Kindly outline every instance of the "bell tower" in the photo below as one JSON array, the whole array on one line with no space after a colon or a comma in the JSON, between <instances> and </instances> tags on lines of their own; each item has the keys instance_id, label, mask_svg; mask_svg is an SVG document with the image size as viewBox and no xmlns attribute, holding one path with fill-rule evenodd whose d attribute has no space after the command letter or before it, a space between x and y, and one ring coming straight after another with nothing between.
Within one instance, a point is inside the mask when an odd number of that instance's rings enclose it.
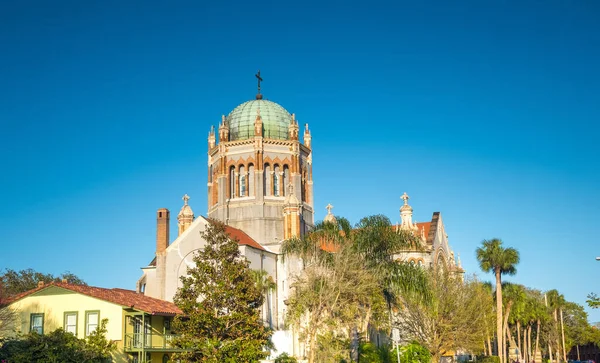
<instances>
[{"instance_id":1,"label":"bell tower","mask_svg":"<svg viewBox=\"0 0 600 363\"><path fill-rule=\"evenodd\" d=\"M214 139L214 132L209 132L208 169L208 217L222 221L227 224L242 230L258 242L278 252L278 247L282 241L292 235L300 236L310 229L314 224L311 135L306 124L304 132L304 144L299 139L299 126L295 115L290 113L277 103L264 99L260 89L261 79L257 73L259 80L259 90L255 99L242 103L220 120L218 140Z\"/></svg>"}]
</instances>

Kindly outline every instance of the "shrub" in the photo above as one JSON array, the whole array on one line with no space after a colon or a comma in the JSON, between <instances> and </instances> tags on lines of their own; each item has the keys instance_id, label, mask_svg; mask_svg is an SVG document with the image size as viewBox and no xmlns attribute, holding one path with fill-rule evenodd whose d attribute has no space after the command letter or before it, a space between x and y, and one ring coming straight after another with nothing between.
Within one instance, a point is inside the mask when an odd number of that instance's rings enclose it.
<instances>
[{"instance_id":1,"label":"shrub","mask_svg":"<svg viewBox=\"0 0 600 363\"><path fill-rule=\"evenodd\" d=\"M290 356L286 353L282 353L282 354L275 358L274 363L297 363L297 359L294 357Z\"/></svg>"}]
</instances>

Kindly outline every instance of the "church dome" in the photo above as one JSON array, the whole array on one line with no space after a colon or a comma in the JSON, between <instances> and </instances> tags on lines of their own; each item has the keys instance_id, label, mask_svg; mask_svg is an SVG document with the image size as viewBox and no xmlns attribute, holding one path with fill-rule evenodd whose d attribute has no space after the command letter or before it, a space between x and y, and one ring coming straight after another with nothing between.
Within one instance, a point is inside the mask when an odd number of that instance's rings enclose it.
<instances>
[{"instance_id":1,"label":"church dome","mask_svg":"<svg viewBox=\"0 0 600 363\"><path fill-rule=\"evenodd\" d=\"M286 140L289 138L288 131L289 126L292 119L292 115L280 105L274 102L260 99L256 99L243 103L230 112L226 119L229 129L229 141L242 140L254 137L254 125L259 109L261 118L263 123L263 137L268 138Z\"/></svg>"}]
</instances>

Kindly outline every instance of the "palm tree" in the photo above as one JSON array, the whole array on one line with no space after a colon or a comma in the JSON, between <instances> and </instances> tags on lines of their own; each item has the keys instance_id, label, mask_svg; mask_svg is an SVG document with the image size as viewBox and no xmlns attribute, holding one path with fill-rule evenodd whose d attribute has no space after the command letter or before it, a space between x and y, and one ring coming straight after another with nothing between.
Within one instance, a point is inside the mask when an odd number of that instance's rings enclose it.
<instances>
[{"instance_id":1,"label":"palm tree","mask_svg":"<svg viewBox=\"0 0 600 363\"><path fill-rule=\"evenodd\" d=\"M501 274L507 274L512 275L516 273L516 269L515 265L519 263L519 252L513 248L503 248L501 239L494 239L482 241L482 247L477 248L476 253L481 269L485 272L493 271L496 278L496 293L497 315L497 329L498 353L501 363L505 363L503 350L502 311L502 287Z\"/></svg>"},{"instance_id":2,"label":"palm tree","mask_svg":"<svg viewBox=\"0 0 600 363\"><path fill-rule=\"evenodd\" d=\"M566 363L566 355L564 333L564 327L562 319L562 310L566 303L565 297L556 290L554 289L547 292L547 296L549 305L552 311L557 330L558 330L558 314L560 311L561 319L560 326L561 330L562 340L562 347L559 339L557 337L557 349L556 356L559 357L562 349L562 353L563 359Z\"/></svg>"},{"instance_id":3,"label":"palm tree","mask_svg":"<svg viewBox=\"0 0 600 363\"><path fill-rule=\"evenodd\" d=\"M525 290L524 286L505 282L502 285L503 296L506 301L506 307L504 313L504 322L503 326L505 332L503 336L507 337L508 343L512 343L514 339L510 332L508 323L511 321L517 325L517 346L519 350L519 358L522 351L520 343L520 315L522 312L525 299ZM504 346L503 351L507 351Z\"/></svg>"},{"instance_id":4,"label":"palm tree","mask_svg":"<svg viewBox=\"0 0 600 363\"><path fill-rule=\"evenodd\" d=\"M265 270L252 270L253 277L258 288L265 297L263 304L261 307L261 316L264 320L265 311L264 310L265 305L268 307L266 312L269 325L272 329L273 322L272 324L271 301L271 292L276 290L277 286L276 282L273 279Z\"/></svg>"}]
</instances>

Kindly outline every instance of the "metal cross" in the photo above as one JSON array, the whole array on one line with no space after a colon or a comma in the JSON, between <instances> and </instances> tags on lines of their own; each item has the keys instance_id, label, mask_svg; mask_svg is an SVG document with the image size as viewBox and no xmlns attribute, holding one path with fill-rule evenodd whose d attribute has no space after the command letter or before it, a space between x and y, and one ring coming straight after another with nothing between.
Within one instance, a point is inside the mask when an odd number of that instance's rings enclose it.
<instances>
[{"instance_id":1,"label":"metal cross","mask_svg":"<svg viewBox=\"0 0 600 363\"><path fill-rule=\"evenodd\" d=\"M258 70L258 73L254 76L257 78L258 82L258 94L260 94L261 87L260 86L260 82L263 81L263 80L260 75L260 70Z\"/></svg>"}]
</instances>

